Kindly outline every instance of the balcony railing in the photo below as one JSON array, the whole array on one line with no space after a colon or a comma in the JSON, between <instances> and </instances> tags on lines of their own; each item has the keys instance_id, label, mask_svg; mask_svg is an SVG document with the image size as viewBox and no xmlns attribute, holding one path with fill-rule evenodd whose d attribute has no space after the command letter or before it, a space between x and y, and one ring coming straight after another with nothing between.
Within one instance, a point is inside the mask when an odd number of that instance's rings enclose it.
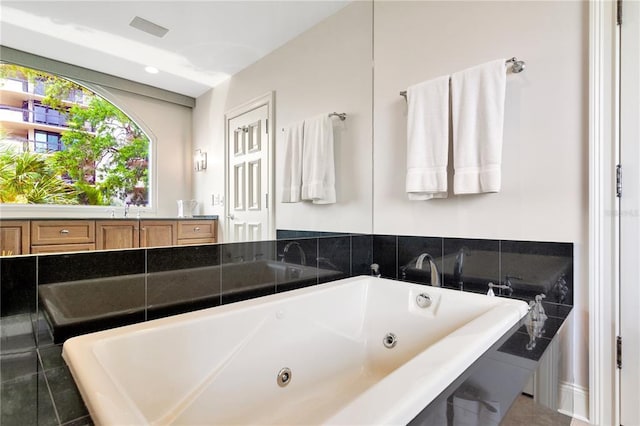
<instances>
[{"instance_id":1,"label":"balcony railing","mask_svg":"<svg viewBox=\"0 0 640 426\"><path fill-rule=\"evenodd\" d=\"M4 78L6 88L16 91L21 91L25 93L36 94L36 95L45 96L47 84L45 81L36 79L35 81L31 82L25 79L17 78ZM89 97L80 89L72 89L63 100L72 103L84 105L88 104Z\"/></svg>"},{"instance_id":2,"label":"balcony railing","mask_svg":"<svg viewBox=\"0 0 640 426\"><path fill-rule=\"evenodd\" d=\"M34 108L16 107L5 105L0 105L0 110L5 111L10 111L9 115L0 113L0 119L4 118L8 121L32 123L65 128L69 128L67 120L67 115L57 110L52 109L45 106L36 105ZM95 131L89 123L85 123L84 130L91 132Z\"/></svg>"},{"instance_id":3,"label":"balcony railing","mask_svg":"<svg viewBox=\"0 0 640 426\"><path fill-rule=\"evenodd\" d=\"M64 146L61 140L53 141L41 141L18 137L8 137L10 138L0 139L0 147L4 145L13 145L17 147L23 152L33 151L32 152L47 154L64 150Z\"/></svg>"}]
</instances>

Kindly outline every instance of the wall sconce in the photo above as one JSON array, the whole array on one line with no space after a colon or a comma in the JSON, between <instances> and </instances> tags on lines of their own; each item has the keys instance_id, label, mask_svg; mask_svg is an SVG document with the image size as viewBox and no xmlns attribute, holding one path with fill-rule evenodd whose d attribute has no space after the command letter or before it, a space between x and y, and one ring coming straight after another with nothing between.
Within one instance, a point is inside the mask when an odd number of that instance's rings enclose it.
<instances>
[{"instance_id":1,"label":"wall sconce","mask_svg":"<svg viewBox=\"0 0 640 426\"><path fill-rule=\"evenodd\" d=\"M199 150L195 150L194 159L194 170L197 171L202 171L206 169L207 167L207 153L202 151L203 150L197 149Z\"/></svg>"}]
</instances>

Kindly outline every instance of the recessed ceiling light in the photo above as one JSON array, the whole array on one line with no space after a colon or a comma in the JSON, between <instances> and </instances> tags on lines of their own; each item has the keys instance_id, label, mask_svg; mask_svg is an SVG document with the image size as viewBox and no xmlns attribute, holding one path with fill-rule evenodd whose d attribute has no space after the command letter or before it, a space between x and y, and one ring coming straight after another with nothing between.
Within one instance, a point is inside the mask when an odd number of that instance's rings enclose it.
<instances>
[{"instance_id":1,"label":"recessed ceiling light","mask_svg":"<svg viewBox=\"0 0 640 426\"><path fill-rule=\"evenodd\" d=\"M155 74L159 73L159 71L156 67L150 66L146 66L145 69L145 71L151 74Z\"/></svg>"}]
</instances>

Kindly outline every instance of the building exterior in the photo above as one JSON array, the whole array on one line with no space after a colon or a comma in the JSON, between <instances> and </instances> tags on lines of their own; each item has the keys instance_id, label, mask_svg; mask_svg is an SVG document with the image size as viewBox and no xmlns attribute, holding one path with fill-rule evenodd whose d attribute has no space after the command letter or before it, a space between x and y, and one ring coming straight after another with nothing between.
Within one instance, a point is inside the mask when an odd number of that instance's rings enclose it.
<instances>
[{"instance_id":1,"label":"building exterior","mask_svg":"<svg viewBox=\"0 0 640 426\"><path fill-rule=\"evenodd\" d=\"M66 115L61 111L43 104L45 93L46 83L41 80L30 81L25 77L16 77L0 79L0 147L13 146L18 150L42 153L48 153L63 150L62 133L68 128ZM68 109L73 105L86 105L87 97L81 90L75 90L70 93L67 100L63 101Z\"/></svg>"}]
</instances>

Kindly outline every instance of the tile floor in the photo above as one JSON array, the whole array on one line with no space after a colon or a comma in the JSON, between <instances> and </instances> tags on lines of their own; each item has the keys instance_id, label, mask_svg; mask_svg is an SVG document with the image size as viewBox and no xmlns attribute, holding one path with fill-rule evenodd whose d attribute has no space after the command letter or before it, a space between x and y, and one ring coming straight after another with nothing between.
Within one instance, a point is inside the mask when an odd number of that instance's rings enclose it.
<instances>
[{"instance_id":1,"label":"tile floor","mask_svg":"<svg viewBox=\"0 0 640 426\"><path fill-rule=\"evenodd\" d=\"M499 426L586 426L587 424L558 412L552 410L542 405L536 403L533 398L525 395L520 395L506 414Z\"/></svg>"}]
</instances>

